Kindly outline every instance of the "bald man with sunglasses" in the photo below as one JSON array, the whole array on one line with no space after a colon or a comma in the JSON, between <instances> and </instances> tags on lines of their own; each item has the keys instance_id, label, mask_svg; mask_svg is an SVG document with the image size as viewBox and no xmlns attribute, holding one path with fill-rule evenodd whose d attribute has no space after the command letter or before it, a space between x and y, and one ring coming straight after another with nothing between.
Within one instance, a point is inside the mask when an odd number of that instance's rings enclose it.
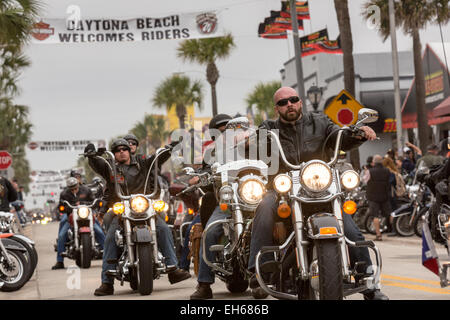
<instances>
[{"instance_id":1,"label":"bald man with sunglasses","mask_svg":"<svg viewBox=\"0 0 450 320\"><path fill-rule=\"evenodd\" d=\"M317 112L302 112L302 101L295 90L289 87L282 87L276 91L273 98L275 111L278 115L278 120L267 120L259 127L271 130L278 130L280 141L288 162L296 165L315 159L320 159L327 162L328 155L322 155L323 146L328 136L332 135L328 140L325 150L334 150L338 126L331 121L325 114ZM256 255L263 246L275 246L273 238L273 227L276 220L276 214L278 203L278 197L272 186L272 175L268 184L268 191L257 208L253 223L249 264L249 270L254 272ZM358 135L354 135L344 131L341 150L346 151L359 147L364 141L376 139L376 134L370 127L362 126ZM353 241L363 241L364 237L349 215L344 214L344 232L346 237ZM350 256L352 264L357 261L365 261L368 267L373 266L367 248L349 248ZM389 300L379 289L362 292L365 300ZM280 158L278 174L289 171ZM254 276L249 283L252 288L257 288L258 284ZM303 210L307 211L309 207L305 206Z\"/></svg>"}]
</instances>

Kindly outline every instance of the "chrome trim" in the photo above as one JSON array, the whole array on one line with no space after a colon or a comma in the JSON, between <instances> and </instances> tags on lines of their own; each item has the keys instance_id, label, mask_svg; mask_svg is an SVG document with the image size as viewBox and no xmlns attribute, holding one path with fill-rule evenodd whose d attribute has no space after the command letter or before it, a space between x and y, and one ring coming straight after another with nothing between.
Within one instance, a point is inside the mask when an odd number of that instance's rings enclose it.
<instances>
[{"instance_id":1,"label":"chrome trim","mask_svg":"<svg viewBox=\"0 0 450 320\"><path fill-rule=\"evenodd\" d=\"M319 198L315 198L313 199L300 196L292 195L289 196L290 199L298 201L302 203L318 203L329 202L344 194L341 192L338 193L328 195L330 196Z\"/></svg>"},{"instance_id":2,"label":"chrome trim","mask_svg":"<svg viewBox=\"0 0 450 320\"><path fill-rule=\"evenodd\" d=\"M206 227L203 232L201 240L202 241L201 246L202 244L202 256L204 261L211 269L219 271L229 276L233 274L232 273L209 261L206 256L206 245L205 243L206 239L206 235L209 229L213 226L220 224L224 224L233 223L233 219L220 219L222 220L217 220L213 222L207 226ZM236 247L236 241L232 246L230 250L230 251L234 250L235 245Z\"/></svg>"},{"instance_id":3,"label":"chrome trim","mask_svg":"<svg viewBox=\"0 0 450 320\"><path fill-rule=\"evenodd\" d=\"M260 258L263 253L281 251L283 250L293 241L295 234L293 231L286 241L281 246L275 247L268 247L268 249L263 248L257 253L256 258L255 264L256 274L256 278L258 282L262 289L272 296L279 299L296 300L298 299L296 295L287 294L270 289L265 283L261 276L260 265Z\"/></svg>"}]
</instances>

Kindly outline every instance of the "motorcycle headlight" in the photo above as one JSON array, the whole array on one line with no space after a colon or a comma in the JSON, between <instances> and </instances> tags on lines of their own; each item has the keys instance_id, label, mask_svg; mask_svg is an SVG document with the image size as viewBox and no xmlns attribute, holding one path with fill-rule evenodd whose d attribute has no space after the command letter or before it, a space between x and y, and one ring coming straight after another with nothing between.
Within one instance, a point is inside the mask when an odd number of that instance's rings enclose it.
<instances>
[{"instance_id":1,"label":"motorcycle headlight","mask_svg":"<svg viewBox=\"0 0 450 320\"><path fill-rule=\"evenodd\" d=\"M256 204L260 202L265 192L265 188L263 183L260 181L256 179L247 179L240 184L239 188L239 192L240 198L246 202L247 203L252 205Z\"/></svg>"},{"instance_id":2,"label":"motorcycle headlight","mask_svg":"<svg viewBox=\"0 0 450 320\"><path fill-rule=\"evenodd\" d=\"M331 170L328 165L321 161L315 160L306 164L302 170L300 176L302 185L309 191L314 192L322 192L329 188L331 184L332 180L332 174Z\"/></svg>"},{"instance_id":3,"label":"motorcycle headlight","mask_svg":"<svg viewBox=\"0 0 450 320\"><path fill-rule=\"evenodd\" d=\"M90 213L90 209L86 207L80 207L77 212L78 217L82 219L86 219L88 218Z\"/></svg>"},{"instance_id":4,"label":"motorcycle headlight","mask_svg":"<svg viewBox=\"0 0 450 320\"><path fill-rule=\"evenodd\" d=\"M153 207L156 212L163 212L167 206L168 209L168 205L162 200L158 200L158 201L153 202Z\"/></svg>"},{"instance_id":5,"label":"motorcycle headlight","mask_svg":"<svg viewBox=\"0 0 450 320\"><path fill-rule=\"evenodd\" d=\"M352 170L346 170L341 176L341 184L348 190L352 190L356 188L359 185L360 181L359 175L354 171Z\"/></svg>"},{"instance_id":6,"label":"motorcycle headlight","mask_svg":"<svg viewBox=\"0 0 450 320\"><path fill-rule=\"evenodd\" d=\"M286 193L291 189L292 185L292 181L290 177L286 174L280 174L276 176L273 182L274 187L277 192L280 193Z\"/></svg>"},{"instance_id":7,"label":"motorcycle headlight","mask_svg":"<svg viewBox=\"0 0 450 320\"><path fill-rule=\"evenodd\" d=\"M222 186L219 191L219 196L220 202L228 202L232 200L233 196L233 190L231 186L225 185L226 186Z\"/></svg>"},{"instance_id":8,"label":"motorcycle headlight","mask_svg":"<svg viewBox=\"0 0 450 320\"><path fill-rule=\"evenodd\" d=\"M149 202L145 197L141 196L136 196L131 199L130 204L132 211L136 213L143 213L147 211L149 207Z\"/></svg>"}]
</instances>

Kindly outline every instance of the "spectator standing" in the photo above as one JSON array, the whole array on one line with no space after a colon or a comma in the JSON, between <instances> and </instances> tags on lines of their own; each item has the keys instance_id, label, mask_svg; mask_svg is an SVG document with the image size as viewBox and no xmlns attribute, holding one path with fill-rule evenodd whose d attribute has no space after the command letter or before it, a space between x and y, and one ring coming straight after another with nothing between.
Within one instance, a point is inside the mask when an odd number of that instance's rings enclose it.
<instances>
[{"instance_id":1,"label":"spectator standing","mask_svg":"<svg viewBox=\"0 0 450 320\"><path fill-rule=\"evenodd\" d=\"M376 155L373 157L374 167L369 170L370 174L370 178L367 183L366 195L368 200L370 213L376 217L373 222L374 224L376 235L375 241L382 241L382 237L380 229L380 218L389 216L391 209L389 200L390 186L389 177L390 179L390 171L382 165L383 159L380 155Z\"/></svg>"}]
</instances>

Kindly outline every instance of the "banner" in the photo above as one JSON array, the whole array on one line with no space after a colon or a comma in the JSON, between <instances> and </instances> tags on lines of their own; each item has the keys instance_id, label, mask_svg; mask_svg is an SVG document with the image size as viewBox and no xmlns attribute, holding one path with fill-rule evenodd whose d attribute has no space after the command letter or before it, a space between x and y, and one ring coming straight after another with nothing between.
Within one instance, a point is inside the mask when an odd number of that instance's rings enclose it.
<instances>
[{"instance_id":1,"label":"banner","mask_svg":"<svg viewBox=\"0 0 450 320\"><path fill-rule=\"evenodd\" d=\"M218 37L224 36L222 19L218 12L213 11L209 12L203 12L175 14L164 17L142 17L124 20L118 19L82 19L78 20L60 19L43 19L34 25L32 32L32 43L46 44L65 43L96 43L153 41Z\"/></svg>"},{"instance_id":2,"label":"banner","mask_svg":"<svg viewBox=\"0 0 450 320\"><path fill-rule=\"evenodd\" d=\"M96 148L96 149L104 147L107 148L105 140L76 140L74 141L38 141L30 142L27 146L30 150L37 151L79 151L83 152L87 144L92 143Z\"/></svg>"}]
</instances>

